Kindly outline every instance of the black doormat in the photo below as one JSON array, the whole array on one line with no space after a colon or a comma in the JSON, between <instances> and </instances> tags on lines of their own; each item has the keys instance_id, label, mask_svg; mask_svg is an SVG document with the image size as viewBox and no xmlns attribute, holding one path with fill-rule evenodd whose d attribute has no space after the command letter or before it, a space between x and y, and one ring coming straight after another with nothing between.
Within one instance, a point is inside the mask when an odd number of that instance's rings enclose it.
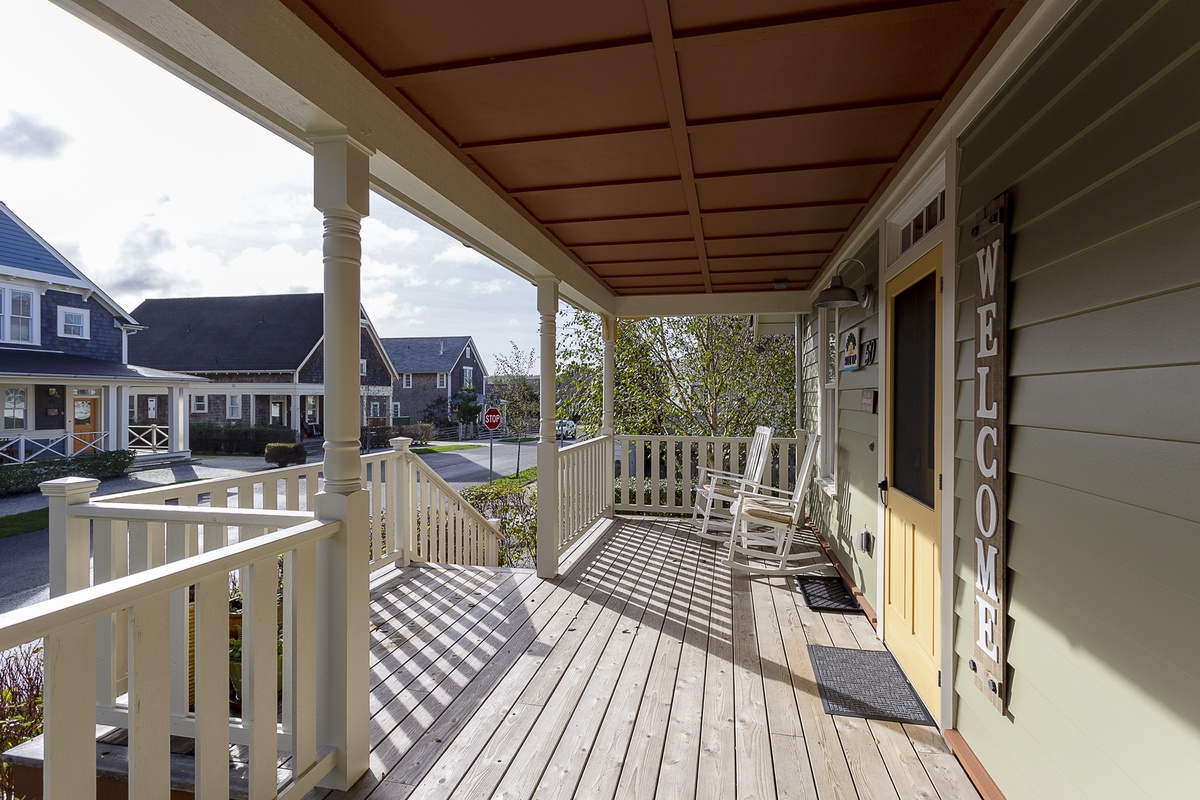
<instances>
[{"instance_id":1,"label":"black doormat","mask_svg":"<svg viewBox=\"0 0 1200 800\"><path fill-rule=\"evenodd\" d=\"M848 611L860 612L860 606L852 593L841 578L836 576L797 576L796 581L808 607L819 610Z\"/></svg>"},{"instance_id":2,"label":"black doormat","mask_svg":"<svg viewBox=\"0 0 1200 800\"><path fill-rule=\"evenodd\" d=\"M890 652L809 645L808 649L825 713L932 726L936 724Z\"/></svg>"}]
</instances>

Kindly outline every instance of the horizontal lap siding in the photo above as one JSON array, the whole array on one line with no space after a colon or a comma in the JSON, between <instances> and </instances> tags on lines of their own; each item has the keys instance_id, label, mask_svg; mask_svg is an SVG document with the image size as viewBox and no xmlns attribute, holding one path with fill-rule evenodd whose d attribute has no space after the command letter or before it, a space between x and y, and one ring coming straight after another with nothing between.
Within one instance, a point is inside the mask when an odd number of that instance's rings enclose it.
<instances>
[{"instance_id":1,"label":"horizontal lap siding","mask_svg":"<svg viewBox=\"0 0 1200 800\"><path fill-rule=\"evenodd\" d=\"M1200 4L1190 0L1102 0L1082 2L961 140L956 389L956 654L957 726L1008 798L1193 798L1200 783L1200 579L1200 418L1195 397L1200 387L1200 106ZM1012 197L1009 420L1010 715L1000 718L973 685L965 662L972 656L973 322L971 223L981 205L1005 190Z\"/></svg>"}]
</instances>

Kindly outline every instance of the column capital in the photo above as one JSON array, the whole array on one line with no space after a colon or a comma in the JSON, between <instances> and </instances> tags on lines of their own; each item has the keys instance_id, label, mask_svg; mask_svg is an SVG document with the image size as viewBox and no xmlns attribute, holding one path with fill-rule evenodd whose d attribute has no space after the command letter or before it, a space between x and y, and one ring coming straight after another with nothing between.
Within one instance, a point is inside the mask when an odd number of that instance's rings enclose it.
<instances>
[{"instance_id":1,"label":"column capital","mask_svg":"<svg viewBox=\"0 0 1200 800\"><path fill-rule=\"evenodd\" d=\"M92 478L72 477L65 477L44 482L38 485L42 494L49 498L59 497L66 498L68 505L86 501L96 490L100 486L100 481Z\"/></svg>"},{"instance_id":2,"label":"column capital","mask_svg":"<svg viewBox=\"0 0 1200 800\"><path fill-rule=\"evenodd\" d=\"M326 212L338 209L351 211L361 216L369 215L369 198L370 158L374 151L344 134L331 133L309 136L314 149L314 204L317 209Z\"/></svg>"},{"instance_id":3,"label":"column capital","mask_svg":"<svg viewBox=\"0 0 1200 800\"><path fill-rule=\"evenodd\" d=\"M537 293L537 309L540 315L553 317L558 313L559 293L558 289L560 280L552 276L547 276L536 279Z\"/></svg>"}]
</instances>

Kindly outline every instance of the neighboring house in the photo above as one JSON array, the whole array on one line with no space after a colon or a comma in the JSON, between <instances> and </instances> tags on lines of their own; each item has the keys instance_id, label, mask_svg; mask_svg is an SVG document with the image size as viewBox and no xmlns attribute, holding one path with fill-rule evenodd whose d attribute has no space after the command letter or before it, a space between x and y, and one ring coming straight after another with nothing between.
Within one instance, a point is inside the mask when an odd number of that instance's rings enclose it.
<instances>
[{"instance_id":1,"label":"neighboring house","mask_svg":"<svg viewBox=\"0 0 1200 800\"><path fill-rule=\"evenodd\" d=\"M192 376L127 363L127 337L143 328L136 320L4 205L0 202L0 393L3 404L3 420L0 432L0 466L41 458L132 447L141 455L152 454L188 457L187 426L177 425ZM152 392L161 399L156 406L158 424L130 429L127 414L120 412L138 392Z\"/></svg>"},{"instance_id":2,"label":"neighboring house","mask_svg":"<svg viewBox=\"0 0 1200 800\"><path fill-rule=\"evenodd\" d=\"M451 337L423 337L385 338L382 342L398 374L392 393L392 418L408 417L411 422L422 422L435 406L443 416L430 420L435 422L450 418L458 395L465 385L473 387L482 400L489 372L479 356L478 349L470 336Z\"/></svg>"},{"instance_id":3,"label":"neighboring house","mask_svg":"<svg viewBox=\"0 0 1200 800\"><path fill-rule=\"evenodd\" d=\"M159 368L181 369L212 381L189 400L191 423L287 426L305 436L320 435L324 420L323 299L322 293L230 297L153 299L143 302L134 312L149 328L129 341L131 355ZM384 426L395 372L365 311L360 311L361 425ZM139 397L136 412L139 417L144 416L153 397Z\"/></svg>"}]
</instances>

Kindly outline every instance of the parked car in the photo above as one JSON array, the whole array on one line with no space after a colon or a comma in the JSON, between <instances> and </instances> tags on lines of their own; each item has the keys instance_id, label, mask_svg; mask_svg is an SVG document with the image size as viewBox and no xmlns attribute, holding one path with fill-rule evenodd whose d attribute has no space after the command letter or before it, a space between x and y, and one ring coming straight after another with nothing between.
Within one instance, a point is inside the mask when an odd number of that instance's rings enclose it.
<instances>
[{"instance_id":1,"label":"parked car","mask_svg":"<svg viewBox=\"0 0 1200 800\"><path fill-rule=\"evenodd\" d=\"M558 420L556 423L556 438L564 440L576 438L576 427L574 421L569 420Z\"/></svg>"}]
</instances>

